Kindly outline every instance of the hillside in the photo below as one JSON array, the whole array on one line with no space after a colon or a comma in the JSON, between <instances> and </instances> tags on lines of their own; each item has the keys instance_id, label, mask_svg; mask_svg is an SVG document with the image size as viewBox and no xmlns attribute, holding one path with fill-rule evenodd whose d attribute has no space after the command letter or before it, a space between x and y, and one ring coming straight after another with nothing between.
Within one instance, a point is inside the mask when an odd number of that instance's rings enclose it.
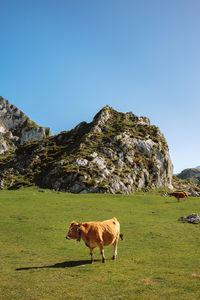
<instances>
[{"instance_id":1,"label":"hillside","mask_svg":"<svg viewBox=\"0 0 200 300\"><path fill-rule=\"evenodd\" d=\"M199 185L200 183L200 169L198 168L186 168L188 169L184 169L181 173L177 175L178 178L186 180L192 180L192 179L196 181Z\"/></svg>"},{"instance_id":2,"label":"hillside","mask_svg":"<svg viewBox=\"0 0 200 300\"><path fill-rule=\"evenodd\" d=\"M27 143L18 146L14 152L1 157L0 168L0 184L1 188L15 189L23 185L37 185L41 187L76 193L102 192L113 193L123 193L128 194L136 190L153 188L158 187L172 187L172 181L173 167L170 157L167 142L158 127L150 125L150 120L145 117L138 117L132 113L121 113L116 111L107 105L96 115L91 123L82 122L70 131L60 133L60 134L37 141Z\"/></svg>"}]
</instances>

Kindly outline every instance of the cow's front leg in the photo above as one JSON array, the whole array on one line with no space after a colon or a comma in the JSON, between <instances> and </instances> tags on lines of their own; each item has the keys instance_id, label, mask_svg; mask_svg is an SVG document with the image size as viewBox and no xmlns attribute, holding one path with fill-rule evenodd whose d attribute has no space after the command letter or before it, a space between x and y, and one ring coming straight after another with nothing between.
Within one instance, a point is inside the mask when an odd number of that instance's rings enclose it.
<instances>
[{"instance_id":1,"label":"cow's front leg","mask_svg":"<svg viewBox=\"0 0 200 300\"><path fill-rule=\"evenodd\" d=\"M91 261L91 265L94 261L94 255L93 248L90 248Z\"/></svg>"},{"instance_id":2,"label":"cow's front leg","mask_svg":"<svg viewBox=\"0 0 200 300\"><path fill-rule=\"evenodd\" d=\"M111 259L115 260L117 256L117 248L118 240L117 238L113 244L114 248L114 251L113 258Z\"/></svg>"},{"instance_id":3,"label":"cow's front leg","mask_svg":"<svg viewBox=\"0 0 200 300\"><path fill-rule=\"evenodd\" d=\"M105 259L103 246L101 245L98 247L100 248L100 252L102 256L102 263L105 263Z\"/></svg>"}]
</instances>

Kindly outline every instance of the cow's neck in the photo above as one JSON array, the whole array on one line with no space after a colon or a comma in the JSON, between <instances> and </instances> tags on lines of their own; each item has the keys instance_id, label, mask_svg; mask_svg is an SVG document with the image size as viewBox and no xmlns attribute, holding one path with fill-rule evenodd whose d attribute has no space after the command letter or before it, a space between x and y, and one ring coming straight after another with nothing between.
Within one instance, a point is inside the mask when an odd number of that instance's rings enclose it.
<instances>
[{"instance_id":1,"label":"cow's neck","mask_svg":"<svg viewBox=\"0 0 200 300\"><path fill-rule=\"evenodd\" d=\"M81 224L80 226L81 232L80 237L85 241L86 241L86 237L88 230L86 227Z\"/></svg>"}]
</instances>

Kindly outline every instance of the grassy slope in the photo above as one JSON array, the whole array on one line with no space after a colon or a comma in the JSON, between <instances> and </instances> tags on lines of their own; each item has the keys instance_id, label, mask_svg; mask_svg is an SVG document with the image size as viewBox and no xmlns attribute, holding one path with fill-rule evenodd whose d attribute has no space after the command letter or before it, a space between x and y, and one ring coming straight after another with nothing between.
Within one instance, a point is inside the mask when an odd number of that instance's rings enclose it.
<instances>
[{"instance_id":1,"label":"grassy slope","mask_svg":"<svg viewBox=\"0 0 200 300\"><path fill-rule=\"evenodd\" d=\"M165 198L153 193L137 193L133 195L107 195L101 194L77 195L51 192L39 193L37 189L25 189L16 191L0 191L0 263L1 271L0 280L0 299L120 299L200 299L200 278L196 275L200 275L199 267L200 263L199 249L200 237L199 232L200 226L177 222L178 217L194 212L200 212L200 200L191 197L178 204L174 198ZM121 222L121 231L125 236L125 240L119 242L117 261L112 261L113 246L105 247L106 263L101 264L99 250L94 251L96 261L93 265L89 264L89 251L82 242L64 240L70 221L104 220L115 216Z\"/></svg>"}]
</instances>

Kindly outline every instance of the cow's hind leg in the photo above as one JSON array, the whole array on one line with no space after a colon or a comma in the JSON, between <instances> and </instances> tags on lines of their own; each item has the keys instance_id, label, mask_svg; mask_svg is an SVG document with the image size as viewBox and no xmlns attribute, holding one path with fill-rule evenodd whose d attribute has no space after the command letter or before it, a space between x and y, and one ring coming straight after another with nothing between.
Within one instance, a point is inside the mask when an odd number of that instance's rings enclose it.
<instances>
[{"instance_id":1,"label":"cow's hind leg","mask_svg":"<svg viewBox=\"0 0 200 300\"><path fill-rule=\"evenodd\" d=\"M102 263L105 263L105 259L103 246L101 245L98 247L100 248L100 252L102 256Z\"/></svg>"},{"instance_id":2,"label":"cow's hind leg","mask_svg":"<svg viewBox=\"0 0 200 300\"><path fill-rule=\"evenodd\" d=\"M94 261L94 255L93 248L90 248L91 261L91 265Z\"/></svg>"},{"instance_id":3,"label":"cow's hind leg","mask_svg":"<svg viewBox=\"0 0 200 300\"><path fill-rule=\"evenodd\" d=\"M117 256L117 249L118 239L116 239L113 244L114 248L114 253L112 259L115 260Z\"/></svg>"}]
</instances>

